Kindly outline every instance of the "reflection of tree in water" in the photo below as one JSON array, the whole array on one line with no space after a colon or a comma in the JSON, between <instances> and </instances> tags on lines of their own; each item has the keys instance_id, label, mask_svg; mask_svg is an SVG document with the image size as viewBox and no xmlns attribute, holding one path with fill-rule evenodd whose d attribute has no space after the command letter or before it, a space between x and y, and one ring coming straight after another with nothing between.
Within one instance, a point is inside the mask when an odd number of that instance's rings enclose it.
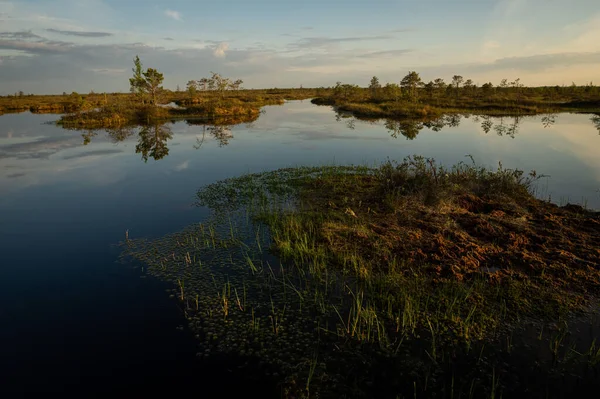
<instances>
[{"instance_id":1,"label":"reflection of tree in water","mask_svg":"<svg viewBox=\"0 0 600 399\"><path fill-rule=\"evenodd\" d=\"M143 161L147 162L150 157L158 161L168 155L169 149L166 142L173 137L172 131L168 126L159 124L154 125L146 126L142 126L139 134L138 143L136 146L136 153L141 153Z\"/></svg>"},{"instance_id":2,"label":"reflection of tree in water","mask_svg":"<svg viewBox=\"0 0 600 399\"><path fill-rule=\"evenodd\" d=\"M229 140L234 137L230 125L212 125L202 124L202 137L196 137L196 143L194 146L195 149L199 149L203 144L206 138L207 133L215 139L219 143L219 147L225 146L229 144Z\"/></svg>"},{"instance_id":3,"label":"reflection of tree in water","mask_svg":"<svg viewBox=\"0 0 600 399\"><path fill-rule=\"evenodd\" d=\"M106 129L107 132L109 136L114 143L117 143L125 140L131 136L135 133L135 128L130 126L128 127L123 127L110 129Z\"/></svg>"},{"instance_id":4,"label":"reflection of tree in water","mask_svg":"<svg viewBox=\"0 0 600 399\"><path fill-rule=\"evenodd\" d=\"M336 112L335 118L336 117L336 122L342 122L343 118L345 123L346 127L352 130L354 130L356 126L356 122L357 118L350 114L346 113L344 113Z\"/></svg>"},{"instance_id":5,"label":"reflection of tree in water","mask_svg":"<svg viewBox=\"0 0 600 399\"><path fill-rule=\"evenodd\" d=\"M431 130L436 132L440 131L446 126L447 126L446 122L444 118L439 118L434 120L430 121L423 122L423 125Z\"/></svg>"},{"instance_id":6,"label":"reflection of tree in water","mask_svg":"<svg viewBox=\"0 0 600 399\"><path fill-rule=\"evenodd\" d=\"M458 127L460 124L461 119L461 115L457 114L450 114L452 115L447 115L442 117L445 121L446 122L446 126L451 127Z\"/></svg>"},{"instance_id":7,"label":"reflection of tree in water","mask_svg":"<svg viewBox=\"0 0 600 399\"><path fill-rule=\"evenodd\" d=\"M547 128L555 124L556 120L556 114L545 114L541 119L542 125L545 127L543 128Z\"/></svg>"},{"instance_id":8,"label":"reflection of tree in water","mask_svg":"<svg viewBox=\"0 0 600 399\"><path fill-rule=\"evenodd\" d=\"M356 117L355 117L350 113L339 111L336 110L335 113L335 117L337 122L341 122L343 118L344 119L356 119Z\"/></svg>"},{"instance_id":9,"label":"reflection of tree in water","mask_svg":"<svg viewBox=\"0 0 600 399\"><path fill-rule=\"evenodd\" d=\"M209 126L207 129L210 134L218 141L220 147L224 146L229 144L229 140L233 138L233 134L230 126Z\"/></svg>"},{"instance_id":10,"label":"reflection of tree in water","mask_svg":"<svg viewBox=\"0 0 600 399\"><path fill-rule=\"evenodd\" d=\"M448 115L444 115L440 117L435 119L431 119L423 120L423 126L437 132L440 131L445 127L456 127L460 126L460 121L463 116L459 114L450 114Z\"/></svg>"},{"instance_id":11,"label":"reflection of tree in water","mask_svg":"<svg viewBox=\"0 0 600 399\"><path fill-rule=\"evenodd\" d=\"M387 120L384 125L390 132L392 137L404 136L412 140L418 135L419 131L426 127L434 131L439 131L446 127L459 127L462 117L466 118L468 115L452 114L448 114L436 119L416 120ZM493 130L499 136L507 136L514 139L518 133L524 117L519 115L507 117L506 116L496 117L488 115L475 115L472 120L476 123L481 123L481 128L486 134ZM541 121L544 128L548 128L556 123L556 114L549 113L542 116ZM591 119L595 127L600 131L600 115L595 115Z\"/></svg>"},{"instance_id":12,"label":"reflection of tree in water","mask_svg":"<svg viewBox=\"0 0 600 399\"><path fill-rule=\"evenodd\" d=\"M493 126L493 122L491 117L487 116L481 116L482 121L481 126L482 129L486 134L490 132L490 131Z\"/></svg>"},{"instance_id":13,"label":"reflection of tree in water","mask_svg":"<svg viewBox=\"0 0 600 399\"><path fill-rule=\"evenodd\" d=\"M167 146L167 142L173 135L170 128L165 124L155 124L151 125L140 126L138 141L136 148L136 153L141 153L143 161L147 162L149 158L159 160L165 157L170 152ZM88 130L82 134L83 140L83 145L89 145L93 137L97 136L99 131L106 131L112 142L117 143L121 142L132 136L136 132L136 128L132 126L126 127Z\"/></svg>"},{"instance_id":14,"label":"reflection of tree in water","mask_svg":"<svg viewBox=\"0 0 600 399\"><path fill-rule=\"evenodd\" d=\"M401 135L411 140L415 139L421 130L426 127L434 131L440 131L445 127L457 127L460 125L461 115L457 114L445 115L441 117L433 119L425 119L421 120L417 119L391 120L386 120L385 125L392 137L396 138Z\"/></svg>"},{"instance_id":15,"label":"reflection of tree in water","mask_svg":"<svg viewBox=\"0 0 600 399\"><path fill-rule=\"evenodd\" d=\"M595 128L598 130L598 131L600 135L600 115L593 115L590 119Z\"/></svg>"},{"instance_id":16,"label":"reflection of tree in water","mask_svg":"<svg viewBox=\"0 0 600 399\"><path fill-rule=\"evenodd\" d=\"M351 113L343 111L335 110L335 117L337 122L343 122L347 128L351 130L355 130L358 122L362 125L362 124L373 125L379 125L382 118L357 117Z\"/></svg>"},{"instance_id":17,"label":"reflection of tree in water","mask_svg":"<svg viewBox=\"0 0 600 399\"><path fill-rule=\"evenodd\" d=\"M492 129L500 136L507 136L513 138L517 135L520 126L524 116L498 117L494 117L487 115L481 115L477 117L477 121L481 120L481 128L487 135ZM540 120L544 128L549 128L555 124L557 115L552 113L544 114L543 115Z\"/></svg>"},{"instance_id":18,"label":"reflection of tree in water","mask_svg":"<svg viewBox=\"0 0 600 399\"><path fill-rule=\"evenodd\" d=\"M385 125L392 137L395 138L399 137L401 135L411 140L415 139L420 131L425 127L422 121L414 120L386 120Z\"/></svg>"},{"instance_id":19,"label":"reflection of tree in water","mask_svg":"<svg viewBox=\"0 0 600 399\"><path fill-rule=\"evenodd\" d=\"M84 146L89 145L93 137L97 136L97 134L98 134L96 130L88 130L84 133L82 133L83 143Z\"/></svg>"},{"instance_id":20,"label":"reflection of tree in water","mask_svg":"<svg viewBox=\"0 0 600 399\"><path fill-rule=\"evenodd\" d=\"M492 118L488 116L482 116L483 121L481 125L483 131L487 134L492 128L498 136L506 136L510 137L514 139L519 130L519 128L521 121L521 117L517 116L511 117L513 122L506 122L507 117L498 117L497 119L498 121L494 124Z\"/></svg>"},{"instance_id":21,"label":"reflection of tree in water","mask_svg":"<svg viewBox=\"0 0 600 399\"><path fill-rule=\"evenodd\" d=\"M135 133L135 128L130 126L126 127L113 128L101 129L92 129L86 130L86 132L82 134L83 140L83 145L87 145L90 144L93 137L97 136L99 131L106 131L108 135L113 143L117 143L123 141L131 136Z\"/></svg>"},{"instance_id":22,"label":"reflection of tree in water","mask_svg":"<svg viewBox=\"0 0 600 399\"><path fill-rule=\"evenodd\" d=\"M499 136L503 136L507 133L508 129L508 128L504 120L504 117L500 117L499 120L499 122L494 125L493 128L497 135Z\"/></svg>"}]
</instances>

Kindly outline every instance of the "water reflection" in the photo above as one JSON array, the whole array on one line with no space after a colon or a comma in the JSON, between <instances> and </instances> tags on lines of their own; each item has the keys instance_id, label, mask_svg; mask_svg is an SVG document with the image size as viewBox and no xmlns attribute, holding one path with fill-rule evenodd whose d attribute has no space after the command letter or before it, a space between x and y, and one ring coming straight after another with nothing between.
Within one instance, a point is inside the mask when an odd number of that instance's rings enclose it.
<instances>
[{"instance_id":1,"label":"water reflection","mask_svg":"<svg viewBox=\"0 0 600 399\"><path fill-rule=\"evenodd\" d=\"M170 126L175 124L179 121L173 120L166 122L135 126L128 126L116 128L92 129L69 128L66 130L71 130L84 131L81 135L83 139L83 145L87 147L99 133L106 133L112 143L118 143L126 140L137 133L138 138L138 142L135 148L137 153L142 154L142 159L146 163L150 157L156 160L160 160L169 154L168 141L173 138L173 133ZM253 123L257 120L256 116L252 115L251 116L233 117L221 117L212 124L208 124L204 119L189 119L184 122L189 126L202 126L201 136L197 136L196 143L192 146L196 149L200 149L205 141L207 137L212 137L218 144L221 147L228 145L231 139L233 139L232 126L244 123L249 130L254 127Z\"/></svg>"},{"instance_id":2,"label":"water reflection","mask_svg":"<svg viewBox=\"0 0 600 399\"><path fill-rule=\"evenodd\" d=\"M477 122L481 121L481 128L483 132L487 134L492 130L499 136L507 136L514 139L519 130L520 125L522 120L522 116L504 117L499 117L493 118L489 116L481 115L483 116L477 116L473 119ZM542 121L543 127L548 127L550 122L549 118L545 124L543 119Z\"/></svg>"},{"instance_id":3,"label":"water reflection","mask_svg":"<svg viewBox=\"0 0 600 399\"><path fill-rule=\"evenodd\" d=\"M139 133L138 143L135 148L136 153L141 153L143 161L147 163L149 156L155 160L160 160L169 154L169 149L167 145L168 140L172 139L173 134L170 128L165 124L155 124L150 126L142 126Z\"/></svg>"},{"instance_id":4,"label":"water reflection","mask_svg":"<svg viewBox=\"0 0 600 399\"><path fill-rule=\"evenodd\" d=\"M600 136L600 115L593 115L590 119L595 128L598 130Z\"/></svg>"},{"instance_id":5,"label":"water reflection","mask_svg":"<svg viewBox=\"0 0 600 399\"><path fill-rule=\"evenodd\" d=\"M396 138L401 135L405 137L410 140L415 139L419 133L424 127L423 122L412 120L405 120L401 121L393 120L388 120L383 124L389 132L392 137Z\"/></svg>"},{"instance_id":6,"label":"water reflection","mask_svg":"<svg viewBox=\"0 0 600 399\"><path fill-rule=\"evenodd\" d=\"M84 146L88 146L97 135L101 132L106 132L112 143L119 143L134 135L138 130L138 141L135 148L135 152L142 155L142 159L146 163L150 157L156 160L160 160L169 154L169 149L167 143L173 136L171 129L166 123L157 123L149 125L142 125L136 128L131 126L125 127L102 129L89 129L81 134Z\"/></svg>"},{"instance_id":7,"label":"water reflection","mask_svg":"<svg viewBox=\"0 0 600 399\"><path fill-rule=\"evenodd\" d=\"M541 119L542 125L545 127L543 128L547 128L555 124L556 120L556 115L554 114L545 114Z\"/></svg>"},{"instance_id":8,"label":"water reflection","mask_svg":"<svg viewBox=\"0 0 600 399\"><path fill-rule=\"evenodd\" d=\"M234 137L232 131L232 125L209 125L193 120L189 120L185 122L191 126L202 126L202 136L197 138L194 147L196 149L200 149L205 141L207 134L211 137L218 142L219 147L222 147L228 145L230 140Z\"/></svg>"},{"instance_id":9,"label":"water reflection","mask_svg":"<svg viewBox=\"0 0 600 399\"><path fill-rule=\"evenodd\" d=\"M39 128L25 134L33 136L31 140L22 137L25 130L7 126L3 135L3 143L0 147L0 158L12 158L23 159L33 157L47 159L57 152L76 148L81 145L88 146L95 141L108 141L114 144L137 139L135 151L145 163L150 159L159 160L169 155L169 147L174 134L172 130L176 123L182 124L178 120L142 126L130 126L118 128L89 130L79 129L82 141L77 140L77 136L55 132L51 135L39 135ZM532 122L543 128L550 128L563 119L569 120L569 115L545 114L534 116L509 116L467 115L457 114L425 119L386 120L357 118L350 114L338 112L334 114L337 122L346 128L356 132L355 138L374 138L373 134L362 134L367 130L388 132L388 137L397 138L403 137L407 140L415 140L424 129L435 132L458 127L465 123L465 129L471 130L475 128L487 135L505 136L515 139L524 125L530 132ZM234 139L234 127L244 123L247 129L255 130L253 123L257 118L229 118L218 122L196 119L184 120L186 126L193 127L193 142L187 145L199 151L209 140L221 147L228 146ZM322 118L322 123L315 120L312 126L301 133L312 137L329 138L351 138L337 133L322 135L322 131L327 130L325 118L327 114L314 113L313 118L317 115ZM600 114L591 114L583 117L600 133ZM285 114L280 123L286 125L294 122L298 114ZM90 156L99 154L96 150L82 153ZM268 132L269 128L261 124L260 132ZM47 129L57 129L54 125Z\"/></svg>"},{"instance_id":10,"label":"water reflection","mask_svg":"<svg viewBox=\"0 0 600 399\"><path fill-rule=\"evenodd\" d=\"M541 195L548 199L549 193L557 202L570 200L580 202L585 198L590 206L600 209L600 163L597 148L600 114L549 114L530 117L448 115L424 120L385 121L381 120L360 120L350 115L337 115L329 108L294 102L281 106L267 107L268 113L253 124L232 118L218 122L196 119L114 129L66 131L52 123L57 117L23 114L2 116L0 127L0 203L8 192L16 192L24 188L51 184L67 184L73 181L104 185L126 178L123 173L149 173L159 168L165 171L165 176L182 175L193 168L210 169L206 179L293 165L329 162L377 164L389 157L400 159L406 155L421 154L433 157L448 165L463 160L465 153L473 154L478 163L493 167L501 160L504 164L524 170L535 169L552 176ZM164 184L176 184L176 178ZM223 165L215 172L215 165Z\"/></svg>"},{"instance_id":11,"label":"water reflection","mask_svg":"<svg viewBox=\"0 0 600 399\"><path fill-rule=\"evenodd\" d=\"M398 120L386 119L383 121L383 125L388 131L391 137L396 138L403 136L408 140L414 140L422 130L426 128L432 131L438 132L446 128L452 128L459 127L463 119L469 119L471 115L453 114L451 115L444 115L438 118L416 119L402 119ZM486 134L493 132L500 136L506 136L514 139L518 135L521 124L525 118L530 118L535 120L539 119L544 128L548 128L556 124L557 114L544 114L540 116L505 116L473 115L472 121L479 124L481 130ZM358 122L370 124L381 124L380 120L359 118L346 113L337 112L336 115L336 120L345 124L348 129L355 130ZM592 122L600 132L600 116L596 115L591 118Z\"/></svg>"},{"instance_id":12,"label":"water reflection","mask_svg":"<svg viewBox=\"0 0 600 399\"><path fill-rule=\"evenodd\" d=\"M173 133L168 123L157 123L149 125L144 125L137 127L125 127L113 129L102 129L86 130L82 135L83 141L83 145L89 145L94 137L98 136L99 132L106 132L112 143L118 143L126 140L137 133L138 137L138 141L135 148L136 153L141 153L143 162L147 162L149 158L156 160L160 160L169 154L168 141L173 138ZM205 141L207 136L212 137L222 147L228 145L233 136L231 125L209 125L196 120L187 120L186 123L191 126L202 126L201 136L198 137L194 148L199 149Z\"/></svg>"}]
</instances>

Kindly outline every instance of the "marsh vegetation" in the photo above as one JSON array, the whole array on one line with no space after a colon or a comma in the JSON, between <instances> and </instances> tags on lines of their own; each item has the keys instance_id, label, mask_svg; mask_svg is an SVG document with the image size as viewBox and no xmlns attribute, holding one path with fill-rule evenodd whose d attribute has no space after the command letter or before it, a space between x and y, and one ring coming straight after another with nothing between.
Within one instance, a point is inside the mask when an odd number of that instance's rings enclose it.
<instances>
[{"instance_id":1,"label":"marsh vegetation","mask_svg":"<svg viewBox=\"0 0 600 399\"><path fill-rule=\"evenodd\" d=\"M17 93L13 96L0 97L0 113L29 111L39 113L67 113L57 122L66 127L113 128L181 118L200 118L210 122L219 118L256 119L262 106L281 104L286 100L310 99L317 105L331 105L339 112L351 113L356 116L365 118L418 119L429 123L443 116L459 114L480 114L501 116L538 114L575 111L600 113L600 89L591 82L587 85L526 87L518 78L510 82L505 78L496 85L488 82L479 86L471 80L455 74L448 84L441 77L425 83L417 72L411 71L397 83L390 82L383 85L375 75L366 87L338 82L334 86L309 89L299 88L252 90L243 89L243 80L226 77L211 71L210 76L188 81L185 90L172 91L163 88L164 74L153 68L144 69L140 57L134 59L133 76L129 79L130 93L91 93L83 95L75 92L58 96L36 96Z\"/></svg>"},{"instance_id":2,"label":"marsh vegetation","mask_svg":"<svg viewBox=\"0 0 600 399\"><path fill-rule=\"evenodd\" d=\"M123 258L136 260L153 275L173 283L172 297L178 300L200 344L199 357L208 363L213 356L226 356L249 373L273 382L282 397L510 397L527 394L542 397L597 389L600 363L594 337L599 325L588 312L598 293L600 254L596 248L600 233L600 215L573 205L561 207L535 199L532 192L541 175L502 168L493 171L464 161L447 170L431 159L416 156L374 168L359 166L302 167L248 175L211 184L198 191L198 204L213 209L212 219L159 239L149 240L125 237Z\"/></svg>"},{"instance_id":3,"label":"marsh vegetation","mask_svg":"<svg viewBox=\"0 0 600 399\"><path fill-rule=\"evenodd\" d=\"M387 83L383 86L377 77L373 77L366 89L353 84L336 83L329 94L313 99L314 103L320 105L332 105L338 110L352 113L357 116L368 117L411 118L436 118L443 114L464 113L484 113L490 115L522 115L575 110L593 111L598 112L600 108L600 90L591 83L585 86L575 86L526 87L518 78L511 82L504 78L498 85L488 82L479 86L470 79L465 80L461 75L454 75L451 82L447 83L441 78L425 83L417 72L411 71L398 83Z\"/></svg>"}]
</instances>

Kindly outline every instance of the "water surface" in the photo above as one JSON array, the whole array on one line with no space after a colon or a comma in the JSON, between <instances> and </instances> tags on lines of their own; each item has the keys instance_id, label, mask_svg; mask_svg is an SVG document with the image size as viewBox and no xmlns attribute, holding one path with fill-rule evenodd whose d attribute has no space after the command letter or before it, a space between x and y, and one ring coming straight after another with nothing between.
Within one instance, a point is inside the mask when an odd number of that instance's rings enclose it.
<instances>
[{"instance_id":1,"label":"water surface","mask_svg":"<svg viewBox=\"0 0 600 399\"><path fill-rule=\"evenodd\" d=\"M182 121L128 133L71 131L46 123L57 119L56 115L15 114L0 116L0 238L2 258L0 269L0 348L3 388L15 394L51 391L76 394L95 382L97 391L114 391L125 381L133 393L151 393L161 388L186 390L185 376L194 376L196 385L201 379L207 391L223 392L225 380L231 375L226 366L212 370L199 369L195 361L195 343L189 334L176 328L186 323L175 301L169 298L162 283L141 277L141 272L116 262L119 252L115 245L129 232L130 237L159 237L205 219L209 211L191 206L198 187L231 176L298 165L346 164L350 163L375 165L389 158L400 160L407 155L420 154L449 165L461 161L471 162L464 156L470 153L478 164L535 171L551 176L540 181L538 195L558 203L581 203L600 210L600 134L588 115L565 114L527 118L447 118L436 124L367 122L337 115L328 107L318 107L305 100L267 108L255 123L216 128Z\"/></svg>"}]
</instances>

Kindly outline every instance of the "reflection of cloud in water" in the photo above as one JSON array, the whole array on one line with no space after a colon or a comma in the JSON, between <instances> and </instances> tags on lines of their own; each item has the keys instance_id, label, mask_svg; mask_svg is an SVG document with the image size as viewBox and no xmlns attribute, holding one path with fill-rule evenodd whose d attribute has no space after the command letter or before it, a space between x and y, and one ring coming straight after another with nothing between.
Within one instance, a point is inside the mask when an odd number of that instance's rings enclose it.
<instances>
[{"instance_id":1,"label":"reflection of cloud in water","mask_svg":"<svg viewBox=\"0 0 600 399\"><path fill-rule=\"evenodd\" d=\"M80 137L74 136L60 136L56 137L44 137L32 142L21 143L17 143L0 146L0 159L8 158L25 159L32 159L36 158L41 159L46 159L50 156L55 154L63 150L75 147L79 147L81 145L81 141Z\"/></svg>"},{"instance_id":2,"label":"reflection of cloud in water","mask_svg":"<svg viewBox=\"0 0 600 399\"><path fill-rule=\"evenodd\" d=\"M296 108L297 104L291 105L295 108L288 108L284 104L284 113L290 115L308 114L312 115L317 114L325 114L330 115L332 111L332 107L328 106L321 106L315 107L310 101L306 101L306 107ZM272 112L272 109L268 109L267 112Z\"/></svg>"},{"instance_id":3,"label":"reflection of cloud in water","mask_svg":"<svg viewBox=\"0 0 600 399\"><path fill-rule=\"evenodd\" d=\"M532 131L528 134L544 136L539 139L549 142L548 147L552 148L558 151L570 153L590 167L590 171L595 177L597 181L600 181L600 158L598 148L600 141L600 137L591 130L589 126L580 122L580 117L571 115L561 115L558 120L559 124L556 128L551 130L552 136L541 131Z\"/></svg>"},{"instance_id":4,"label":"reflection of cloud in water","mask_svg":"<svg viewBox=\"0 0 600 399\"><path fill-rule=\"evenodd\" d=\"M118 154L123 152L122 150L114 149L106 149L102 150L99 150L89 151L81 153L65 156L64 155L63 159L67 160L79 158L83 158L93 156L107 155Z\"/></svg>"},{"instance_id":5,"label":"reflection of cloud in water","mask_svg":"<svg viewBox=\"0 0 600 399\"><path fill-rule=\"evenodd\" d=\"M189 168L189 160L187 160L178 165L174 168L177 171L182 171Z\"/></svg>"},{"instance_id":6,"label":"reflection of cloud in water","mask_svg":"<svg viewBox=\"0 0 600 399\"><path fill-rule=\"evenodd\" d=\"M37 120L31 119L21 127L10 128L7 123L0 130L0 184L0 193L28 186L74 180L88 184L111 184L130 172L129 168L121 168L134 152L132 145L150 157L156 143L175 148L163 171L171 175L190 169L193 158L195 167L201 168L205 161L220 160L234 164L242 162L252 163L255 155L268 168L270 160L263 160L262 145L275 152L290 152L289 159L295 161L295 155L304 162L318 162L338 155L340 151L349 151L348 159L351 163L360 149L369 150L372 158L398 148L396 156L401 157L413 151L441 158L446 162L463 159L463 147L481 158L476 160L495 167L500 158L505 165L538 170L553 176L550 185L550 191L573 193L574 198L580 194L597 197L595 181L600 181L600 158L597 150L600 137L589 115L558 115L553 125L547 117L519 118L517 131L514 118L489 118L472 116L450 131L452 126L459 123L459 116L409 124L404 123L397 126L399 140L391 138L393 132L386 128L384 120L365 121L342 118L336 122L335 113L330 107L317 107L307 102L303 104L293 104L272 108L251 125L245 124L232 126L190 125L182 122L172 125L175 143L168 137L157 137L155 132L147 132L141 143L137 128L123 133L114 134L101 130L92 139L90 148L82 146L81 132L66 132L54 126L40 126ZM422 131L409 146L404 144L404 134L415 128ZM203 151L202 157L194 158L185 152L197 149L205 142L211 142ZM217 145L223 146L229 144L237 149L232 152L215 152ZM497 138L512 133L516 140ZM125 156L111 156L110 160L102 157L120 153ZM244 144L249 144L248 150L239 151ZM12 132L12 140L7 140L8 131ZM118 143L120 151L112 143ZM553 159L560 159L560 165Z\"/></svg>"},{"instance_id":7,"label":"reflection of cloud in water","mask_svg":"<svg viewBox=\"0 0 600 399\"><path fill-rule=\"evenodd\" d=\"M317 150L318 148L318 146L309 144L307 146L306 144L304 145L299 146L300 149L305 150Z\"/></svg>"},{"instance_id":8,"label":"reflection of cloud in water","mask_svg":"<svg viewBox=\"0 0 600 399\"><path fill-rule=\"evenodd\" d=\"M332 139L353 140L376 141L386 141L389 139L386 137L380 137L365 135L348 135L343 133L331 131L330 130L318 132L320 131L306 130L302 130L291 134L295 136L299 136L302 140L315 140Z\"/></svg>"}]
</instances>

